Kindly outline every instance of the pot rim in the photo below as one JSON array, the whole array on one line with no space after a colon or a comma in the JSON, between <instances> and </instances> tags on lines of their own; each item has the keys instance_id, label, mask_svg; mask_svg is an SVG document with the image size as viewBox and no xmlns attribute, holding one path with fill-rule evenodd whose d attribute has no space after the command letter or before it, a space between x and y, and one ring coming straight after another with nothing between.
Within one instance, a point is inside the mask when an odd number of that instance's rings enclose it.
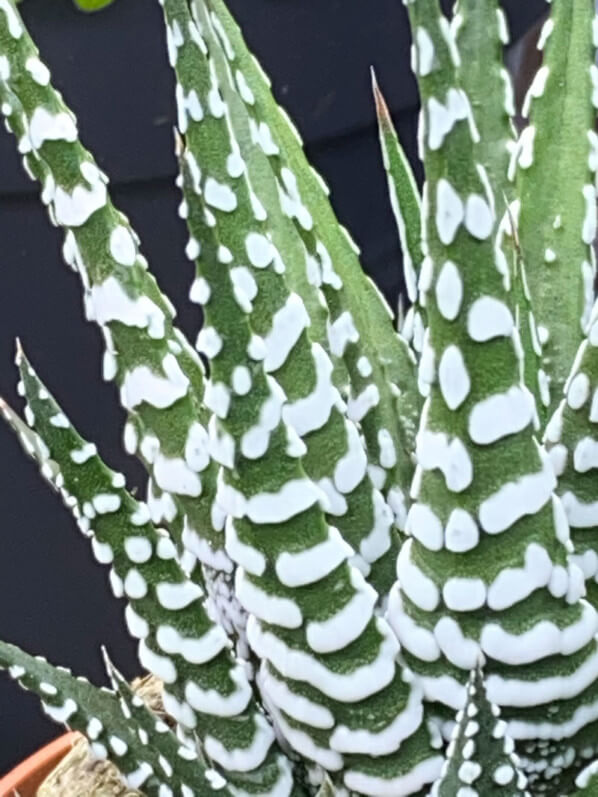
<instances>
[{"instance_id":1,"label":"pot rim","mask_svg":"<svg viewBox=\"0 0 598 797\"><path fill-rule=\"evenodd\" d=\"M76 732L69 732L60 736L33 753L0 779L0 797L12 797L14 791L24 787L28 788L31 795L40 786L43 781L71 749L75 742L81 735ZM24 792L23 797L29 793Z\"/></svg>"}]
</instances>

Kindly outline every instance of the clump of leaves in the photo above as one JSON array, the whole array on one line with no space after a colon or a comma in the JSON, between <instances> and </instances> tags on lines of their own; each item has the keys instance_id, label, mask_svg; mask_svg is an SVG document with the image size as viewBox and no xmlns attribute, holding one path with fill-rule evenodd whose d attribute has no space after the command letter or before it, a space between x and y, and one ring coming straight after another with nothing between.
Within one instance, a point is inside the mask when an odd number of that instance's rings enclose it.
<instances>
[{"instance_id":1,"label":"clump of leaves","mask_svg":"<svg viewBox=\"0 0 598 797\"><path fill-rule=\"evenodd\" d=\"M516 137L511 82L501 59L508 28L496 0L460 0L449 20L434 0L409 0L414 63L421 93L420 147L426 178L420 197L379 88L374 82L383 158L404 256L409 309L396 323L379 293L360 268L358 250L333 215L326 186L305 160L299 135L271 95L269 85L222 0L162 0L169 58L176 75L180 210L190 234L186 252L197 268L189 299L202 307L203 323L194 347L176 327L174 309L153 278L129 222L111 203L105 176L79 141L76 119L56 90L11 0L0 2L0 106L53 222L65 230L64 257L81 278L87 317L99 325L105 338L104 376L114 381L127 414L123 444L141 458L149 474L147 500L141 503L76 430L19 348L17 359L26 423L4 403L3 414L47 480L61 495L126 605L125 622L138 643L140 664L163 682L163 702L175 732L135 695L107 658L112 690L100 690L6 643L0 644L0 664L24 686L38 693L49 716L87 734L94 755L114 762L129 785L149 795L374 795L568 794L593 787L598 717L597 579L598 311L594 305L598 75L594 62L598 33L592 0L555 0L539 44L545 57L524 106L530 124Z\"/></svg>"}]
</instances>

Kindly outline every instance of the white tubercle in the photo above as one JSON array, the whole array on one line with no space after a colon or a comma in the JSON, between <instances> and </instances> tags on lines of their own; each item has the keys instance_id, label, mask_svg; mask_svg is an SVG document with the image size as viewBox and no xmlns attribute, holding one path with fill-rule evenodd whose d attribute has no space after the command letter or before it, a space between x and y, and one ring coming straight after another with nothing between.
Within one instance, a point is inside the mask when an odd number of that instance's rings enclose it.
<instances>
[{"instance_id":1,"label":"white tubercle","mask_svg":"<svg viewBox=\"0 0 598 797\"><path fill-rule=\"evenodd\" d=\"M200 331L197 338L195 347L197 351L203 354L209 359L213 359L221 352L223 344L222 338L214 327L208 326L204 326Z\"/></svg>"},{"instance_id":2,"label":"white tubercle","mask_svg":"<svg viewBox=\"0 0 598 797\"><path fill-rule=\"evenodd\" d=\"M387 755L399 749L401 742L415 732L422 722L423 714L422 693L417 687L412 686L405 706L385 728L375 732L362 729L356 730L343 725L337 725L330 738L330 746L335 750L342 753L371 754L373 750L378 755Z\"/></svg>"},{"instance_id":3,"label":"white tubercle","mask_svg":"<svg viewBox=\"0 0 598 797\"><path fill-rule=\"evenodd\" d=\"M126 266L133 266L137 257L137 250L134 238L129 229L123 225L117 225L110 234L110 251L112 256L117 263Z\"/></svg>"},{"instance_id":4,"label":"white tubercle","mask_svg":"<svg viewBox=\"0 0 598 797\"><path fill-rule=\"evenodd\" d=\"M484 626L481 636L481 645L484 652L490 657L511 666L526 665L552 655L571 655L589 643L598 629L598 618L594 609L583 600L581 617L574 623L561 629L554 623L548 620L542 620L526 631L520 634L506 632L498 623L489 623Z\"/></svg>"},{"instance_id":5,"label":"white tubercle","mask_svg":"<svg viewBox=\"0 0 598 797\"><path fill-rule=\"evenodd\" d=\"M313 727L324 729L332 728L335 723L334 718L329 709L308 699L301 695L293 693L285 682L278 679L270 671L265 662L262 662L261 671L261 683L269 698L275 704L277 708L284 711L296 720Z\"/></svg>"},{"instance_id":6,"label":"white tubercle","mask_svg":"<svg viewBox=\"0 0 598 797\"><path fill-rule=\"evenodd\" d=\"M149 648L143 639L139 641L138 652L139 661L146 670L162 680L165 684L174 683L177 679L177 671L170 657L161 655Z\"/></svg>"},{"instance_id":7,"label":"white tubercle","mask_svg":"<svg viewBox=\"0 0 598 797\"><path fill-rule=\"evenodd\" d=\"M444 475L447 487L453 492L461 492L469 486L473 479L473 465L466 447L459 438L449 439L447 435L441 432L435 432L424 429L417 435L416 444L416 458L419 465L425 470L440 469Z\"/></svg>"},{"instance_id":8,"label":"white tubercle","mask_svg":"<svg viewBox=\"0 0 598 797\"><path fill-rule=\"evenodd\" d=\"M327 515L342 516L347 512L348 506L346 499L336 488L331 478L325 477L317 481L318 488L322 491L324 500L319 501L321 506Z\"/></svg>"},{"instance_id":9,"label":"white tubercle","mask_svg":"<svg viewBox=\"0 0 598 797\"><path fill-rule=\"evenodd\" d=\"M8 0L0 0L0 9L4 14L9 33L15 39L20 39L23 33L23 26L15 9Z\"/></svg>"},{"instance_id":10,"label":"white tubercle","mask_svg":"<svg viewBox=\"0 0 598 797\"><path fill-rule=\"evenodd\" d=\"M245 242L245 246L250 263L257 268L266 268L272 261L275 254L275 248L268 238L263 234L254 232L250 232L247 236Z\"/></svg>"},{"instance_id":11,"label":"white tubercle","mask_svg":"<svg viewBox=\"0 0 598 797\"><path fill-rule=\"evenodd\" d=\"M228 749L214 737L210 735L205 736L204 745L206 754L220 765L224 771L250 772L262 763L271 747L275 737L271 726L265 717L257 712L254 712L253 719L256 727L251 744L245 748Z\"/></svg>"},{"instance_id":12,"label":"white tubercle","mask_svg":"<svg viewBox=\"0 0 598 797\"><path fill-rule=\"evenodd\" d=\"M577 410L581 408L586 402L590 395L590 381L588 375L582 372L578 372L570 381L567 388L567 403L572 409Z\"/></svg>"},{"instance_id":13,"label":"white tubercle","mask_svg":"<svg viewBox=\"0 0 598 797\"><path fill-rule=\"evenodd\" d=\"M448 260L443 265L440 271L435 287L436 302L441 315L447 320L452 321L456 319L459 313L462 304L463 296L463 282L457 266L452 261Z\"/></svg>"},{"instance_id":14,"label":"white tubercle","mask_svg":"<svg viewBox=\"0 0 598 797\"><path fill-rule=\"evenodd\" d=\"M158 601L163 608L172 611L177 611L185 608L198 599L202 597L203 593L200 587L192 581L183 581L177 583L159 582L155 588Z\"/></svg>"},{"instance_id":15,"label":"white tubercle","mask_svg":"<svg viewBox=\"0 0 598 797\"><path fill-rule=\"evenodd\" d=\"M596 196L596 189L593 184L586 184L582 190L586 205L586 212L583 224L582 233L582 239L585 244L589 246L593 243L596 237L597 225Z\"/></svg>"},{"instance_id":16,"label":"white tubercle","mask_svg":"<svg viewBox=\"0 0 598 797\"><path fill-rule=\"evenodd\" d=\"M275 563L275 568L277 576L284 585L293 588L313 583L323 578L335 569L347 558L353 554L353 550L349 544L345 542L336 527L328 526L328 539L311 547L299 551L295 553L286 551L279 555Z\"/></svg>"},{"instance_id":17,"label":"white tubercle","mask_svg":"<svg viewBox=\"0 0 598 797\"><path fill-rule=\"evenodd\" d=\"M494 534L503 532L524 516L537 513L548 501L556 485L556 480L553 468L548 458L545 454L542 458L542 470L521 477L505 484L494 493L482 502L479 512L479 520L483 529L488 533Z\"/></svg>"},{"instance_id":18,"label":"white tubercle","mask_svg":"<svg viewBox=\"0 0 598 797\"><path fill-rule=\"evenodd\" d=\"M420 26L415 33L415 43L417 50L417 71L420 76L425 77L432 73L434 67L435 51L433 42L429 34L426 29Z\"/></svg>"},{"instance_id":19,"label":"white tubercle","mask_svg":"<svg viewBox=\"0 0 598 797\"><path fill-rule=\"evenodd\" d=\"M456 410L465 400L469 394L471 387L471 382L462 353L458 346L451 344L443 351L438 368L438 377L440 389L446 404L452 410Z\"/></svg>"},{"instance_id":20,"label":"white tubercle","mask_svg":"<svg viewBox=\"0 0 598 797\"><path fill-rule=\"evenodd\" d=\"M191 663L200 664L210 661L228 645L228 638L223 628L218 625L213 625L199 638L182 636L173 626L165 625L160 625L156 632L156 641L162 651L166 653L180 655L187 661Z\"/></svg>"},{"instance_id":21,"label":"white tubercle","mask_svg":"<svg viewBox=\"0 0 598 797\"><path fill-rule=\"evenodd\" d=\"M384 638L373 661L346 673L335 673L310 654L302 650L288 647L283 641L266 630L262 629L255 617L250 615L247 626L247 634L250 645L259 657L269 660L284 677L310 683L330 698L344 702L356 702L362 700L384 688L393 679L395 672L394 659L398 652L398 643L387 625L378 620L377 625Z\"/></svg>"},{"instance_id":22,"label":"white tubercle","mask_svg":"<svg viewBox=\"0 0 598 797\"><path fill-rule=\"evenodd\" d=\"M300 608L293 600L269 593L263 590L247 577L243 568L238 567L235 574L235 592L242 606L249 612L265 622L287 628L297 628L302 625L303 619Z\"/></svg>"},{"instance_id":23,"label":"white tubercle","mask_svg":"<svg viewBox=\"0 0 598 797\"><path fill-rule=\"evenodd\" d=\"M357 428L354 424L345 421L345 427L347 450L337 461L334 472L334 486L343 494L347 494L353 491L366 475L367 469L367 456Z\"/></svg>"},{"instance_id":24,"label":"white tubercle","mask_svg":"<svg viewBox=\"0 0 598 797\"><path fill-rule=\"evenodd\" d=\"M349 343L356 343L359 339L359 334L355 326L353 318L350 311L344 311L332 323L328 322L328 338L330 350L334 356L343 357L346 348Z\"/></svg>"},{"instance_id":25,"label":"white tubercle","mask_svg":"<svg viewBox=\"0 0 598 797\"><path fill-rule=\"evenodd\" d=\"M371 383L358 395L349 399L347 406L347 417L355 423L360 423L369 411L369 410L377 406L380 400L380 395L379 390L376 384Z\"/></svg>"},{"instance_id":26,"label":"white tubercle","mask_svg":"<svg viewBox=\"0 0 598 797\"><path fill-rule=\"evenodd\" d=\"M306 632L307 641L311 649L318 653L330 653L344 648L360 636L373 616L373 610L378 597L376 592L364 579L358 570L352 568L350 572L350 579L355 592L347 603L331 617L320 621L311 621L307 623Z\"/></svg>"},{"instance_id":27,"label":"white tubercle","mask_svg":"<svg viewBox=\"0 0 598 797\"><path fill-rule=\"evenodd\" d=\"M211 289L208 282L202 277L196 277L191 286L189 293L189 298L191 302L203 305L207 304L211 296ZM196 258L199 254L199 251L196 256Z\"/></svg>"},{"instance_id":28,"label":"white tubercle","mask_svg":"<svg viewBox=\"0 0 598 797\"><path fill-rule=\"evenodd\" d=\"M185 460L181 458L169 458L160 453L155 458L153 469L153 474L156 484L164 491L179 495L187 495L193 497L199 497L202 491L202 485L200 477L190 468Z\"/></svg>"},{"instance_id":29,"label":"white tubercle","mask_svg":"<svg viewBox=\"0 0 598 797\"><path fill-rule=\"evenodd\" d=\"M582 502L572 491L567 491L561 497L562 504L565 510L569 523L572 528L591 528L598 525L598 501L590 502Z\"/></svg>"},{"instance_id":30,"label":"white tubercle","mask_svg":"<svg viewBox=\"0 0 598 797\"><path fill-rule=\"evenodd\" d=\"M427 662L437 661L440 657L441 653L438 643L433 632L420 626L405 612L401 598L399 585L396 581L391 589L386 617L402 646L420 659Z\"/></svg>"},{"instance_id":31,"label":"white tubercle","mask_svg":"<svg viewBox=\"0 0 598 797\"><path fill-rule=\"evenodd\" d=\"M78 133L76 123L70 113L63 111L54 113L47 108L40 105L33 112L29 121L28 130L28 135L31 146L34 150L38 150L47 141L64 141L72 143L77 140Z\"/></svg>"},{"instance_id":32,"label":"white tubercle","mask_svg":"<svg viewBox=\"0 0 598 797\"><path fill-rule=\"evenodd\" d=\"M470 438L479 445L487 445L523 430L532 422L535 411L533 398L527 390L515 384L505 392L493 395L477 403L471 410L468 421L468 430Z\"/></svg>"},{"instance_id":33,"label":"white tubercle","mask_svg":"<svg viewBox=\"0 0 598 797\"><path fill-rule=\"evenodd\" d=\"M182 371L174 355L170 353L165 355L162 364L164 375L158 374L145 365L138 366L126 373L121 388L121 401L127 409L133 409L143 402L160 409L169 407L186 394L189 386L189 380Z\"/></svg>"},{"instance_id":34,"label":"white tubercle","mask_svg":"<svg viewBox=\"0 0 598 797\"><path fill-rule=\"evenodd\" d=\"M446 105L434 97L429 98L427 102L428 119L427 120L428 146L435 151L441 148L447 136L452 130L457 122L468 118L470 108L467 98L461 89L450 88L446 95Z\"/></svg>"},{"instance_id":35,"label":"white tubercle","mask_svg":"<svg viewBox=\"0 0 598 797\"><path fill-rule=\"evenodd\" d=\"M251 313L253 309L253 301L257 295L258 290L256 281L248 267L244 266L237 266L229 270L229 274L232 282L234 296L239 307L246 313Z\"/></svg>"},{"instance_id":36,"label":"white tubercle","mask_svg":"<svg viewBox=\"0 0 598 797\"><path fill-rule=\"evenodd\" d=\"M227 417L230 406L231 396L230 388L225 383L208 380L205 386L204 399L205 406L212 411L217 418L223 419Z\"/></svg>"},{"instance_id":37,"label":"white tubercle","mask_svg":"<svg viewBox=\"0 0 598 797\"><path fill-rule=\"evenodd\" d=\"M440 593L435 583L413 562L412 555L413 540L408 538L401 548L397 561L397 574L401 588L413 603L425 611L434 611L437 607L440 600Z\"/></svg>"},{"instance_id":38,"label":"white tubercle","mask_svg":"<svg viewBox=\"0 0 598 797\"><path fill-rule=\"evenodd\" d=\"M244 457L251 459L258 459L266 453L272 433L280 423L282 407L286 399L284 392L278 383L271 377L267 376L268 385L270 392L269 397L262 403L257 423L245 431L241 439L241 451Z\"/></svg>"},{"instance_id":39,"label":"white tubercle","mask_svg":"<svg viewBox=\"0 0 598 797\"><path fill-rule=\"evenodd\" d=\"M316 385L310 394L285 405L283 409L283 418L286 423L291 426L300 437L320 428L328 421L333 406L340 404L340 395L332 383L332 377L333 365L325 350L316 342L312 346L312 352L316 373Z\"/></svg>"},{"instance_id":40,"label":"white tubercle","mask_svg":"<svg viewBox=\"0 0 598 797\"><path fill-rule=\"evenodd\" d=\"M77 464L83 464L93 457L97 455L97 449L94 443L84 443L80 449L75 449L70 452L70 456L73 462Z\"/></svg>"},{"instance_id":41,"label":"white tubercle","mask_svg":"<svg viewBox=\"0 0 598 797\"><path fill-rule=\"evenodd\" d=\"M486 586L482 579L462 577L449 577L443 587L443 599L446 606L454 611L464 612L473 611L483 606L486 600Z\"/></svg>"},{"instance_id":42,"label":"white tubercle","mask_svg":"<svg viewBox=\"0 0 598 797\"><path fill-rule=\"evenodd\" d=\"M342 756L326 747L320 747L310 734L287 722L283 715L271 704L270 708L276 723L283 737L292 748L325 770L334 772L342 769L343 761Z\"/></svg>"},{"instance_id":43,"label":"white tubercle","mask_svg":"<svg viewBox=\"0 0 598 797\"><path fill-rule=\"evenodd\" d=\"M381 556L387 552L392 543L390 530L392 523L392 511L379 490L373 489L372 494L373 516L373 524L369 533L360 541L359 552L364 561L369 564L377 561Z\"/></svg>"},{"instance_id":44,"label":"white tubercle","mask_svg":"<svg viewBox=\"0 0 598 797\"><path fill-rule=\"evenodd\" d=\"M529 596L534 590L548 585L553 571L553 563L546 549L538 543L534 542L529 544L525 552L524 562L521 567L504 567L488 587L488 605L492 610L499 611L509 607Z\"/></svg>"},{"instance_id":45,"label":"white tubercle","mask_svg":"<svg viewBox=\"0 0 598 797\"><path fill-rule=\"evenodd\" d=\"M90 181L90 186L79 184L69 193L58 185L55 190L53 200L54 215L57 223L65 227L75 227L82 226L98 210L106 206L107 198L107 191L105 183L99 178Z\"/></svg>"},{"instance_id":46,"label":"white tubercle","mask_svg":"<svg viewBox=\"0 0 598 797\"><path fill-rule=\"evenodd\" d=\"M451 617L444 616L439 619L434 628L434 635L441 651L451 664L462 669L469 671L475 667L480 657L480 647L477 641L465 636L458 622Z\"/></svg>"},{"instance_id":47,"label":"white tubercle","mask_svg":"<svg viewBox=\"0 0 598 797\"><path fill-rule=\"evenodd\" d=\"M434 551L438 551L442 549L444 540L443 527L441 521L429 506L416 502L412 504L407 516L405 531L421 542L428 549Z\"/></svg>"},{"instance_id":48,"label":"white tubercle","mask_svg":"<svg viewBox=\"0 0 598 797\"><path fill-rule=\"evenodd\" d=\"M236 717L245 710L252 696L252 691L247 679L242 665L236 665L228 673L236 688L229 694L223 695L216 689L205 689L192 681L188 681L185 687L185 697L190 706L197 711L213 716L222 717Z\"/></svg>"},{"instance_id":49,"label":"white tubercle","mask_svg":"<svg viewBox=\"0 0 598 797\"><path fill-rule=\"evenodd\" d=\"M220 481L218 487L217 499L223 509L236 518L247 516L252 522L260 524L281 523L307 509L320 500L322 493L312 481L306 478L298 478L285 483L278 492L262 492L247 498L230 486Z\"/></svg>"},{"instance_id":50,"label":"white tubercle","mask_svg":"<svg viewBox=\"0 0 598 797\"><path fill-rule=\"evenodd\" d=\"M465 207L465 226L469 233L475 238L479 240L487 240L492 234L494 227L494 214L492 209L485 198L478 194L471 194L467 199Z\"/></svg>"},{"instance_id":51,"label":"white tubercle","mask_svg":"<svg viewBox=\"0 0 598 797\"><path fill-rule=\"evenodd\" d=\"M497 337L510 337L514 328L513 317L510 310L505 303L491 296L485 296L476 300L470 307L467 320L469 336L476 342L484 342Z\"/></svg>"},{"instance_id":52,"label":"white tubercle","mask_svg":"<svg viewBox=\"0 0 598 797\"><path fill-rule=\"evenodd\" d=\"M121 282L115 276L110 276L104 282L91 286L89 306L93 309L93 318L101 325L116 321L128 326L140 328L147 328L149 336L156 339L164 338L164 330L165 316L163 310L145 295L133 298L126 292Z\"/></svg>"},{"instance_id":53,"label":"white tubercle","mask_svg":"<svg viewBox=\"0 0 598 797\"><path fill-rule=\"evenodd\" d=\"M247 395L251 389L252 381L251 373L248 367L240 364L233 369L232 378L232 386L233 390L236 395Z\"/></svg>"},{"instance_id":54,"label":"white tubercle","mask_svg":"<svg viewBox=\"0 0 598 797\"><path fill-rule=\"evenodd\" d=\"M585 437L577 442L574 452L574 467L577 472L581 473L585 473L594 468L598 468L598 442L590 437Z\"/></svg>"},{"instance_id":55,"label":"white tubercle","mask_svg":"<svg viewBox=\"0 0 598 797\"><path fill-rule=\"evenodd\" d=\"M488 675L486 685L489 700L502 706L526 707L543 705L576 697L598 677L598 657L595 652L585 659L578 669L565 675L556 675L534 681L514 678L505 678L495 673ZM557 738L563 738L560 734Z\"/></svg>"},{"instance_id":56,"label":"white tubercle","mask_svg":"<svg viewBox=\"0 0 598 797\"><path fill-rule=\"evenodd\" d=\"M442 243L449 246L454 240L458 230L465 218L465 208L461 199L451 184L446 179L442 178L438 182L437 188L436 207L436 225L439 237Z\"/></svg>"},{"instance_id":57,"label":"white tubercle","mask_svg":"<svg viewBox=\"0 0 598 797\"><path fill-rule=\"evenodd\" d=\"M264 369L268 372L273 372L279 369L286 361L290 353L296 344L305 328L309 325L310 321L303 300L296 293L291 293L286 302L273 316L271 330L264 338L266 350L264 361Z\"/></svg>"},{"instance_id":58,"label":"white tubercle","mask_svg":"<svg viewBox=\"0 0 598 797\"><path fill-rule=\"evenodd\" d=\"M344 779L345 786L352 791L372 797L395 797L418 793L439 777L444 759L438 755L432 755L420 762L409 770L407 774L397 776L393 778L387 778L376 776L354 769L349 768L345 770Z\"/></svg>"},{"instance_id":59,"label":"white tubercle","mask_svg":"<svg viewBox=\"0 0 598 797\"><path fill-rule=\"evenodd\" d=\"M247 572L260 577L265 572L266 566L266 560L264 554L256 548L245 543L239 537L233 519L229 516L226 520L225 528L226 538L226 550L231 559L244 569Z\"/></svg>"},{"instance_id":60,"label":"white tubercle","mask_svg":"<svg viewBox=\"0 0 598 797\"><path fill-rule=\"evenodd\" d=\"M479 539L479 530L476 521L467 511L460 508L455 508L449 517L445 530L445 544L447 549L459 553L465 552L472 549L477 546Z\"/></svg>"}]
</instances>

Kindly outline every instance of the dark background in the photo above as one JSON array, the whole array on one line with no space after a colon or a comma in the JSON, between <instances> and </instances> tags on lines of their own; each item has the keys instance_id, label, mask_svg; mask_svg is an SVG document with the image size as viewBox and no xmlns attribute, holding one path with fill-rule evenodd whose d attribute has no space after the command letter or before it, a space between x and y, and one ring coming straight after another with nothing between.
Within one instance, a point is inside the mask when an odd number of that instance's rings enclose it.
<instances>
[{"instance_id":1,"label":"dark background","mask_svg":"<svg viewBox=\"0 0 598 797\"><path fill-rule=\"evenodd\" d=\"M418 94L409 69L409 35L404 5L395 0L229 0L229 6L243 25L248 41L273 79L275 92L302 131L310 158L330 184L337 213L363 249L363 264L394 304L400 284L400 255L379 154L368 67L374 65L404 146L414 160ZM76 11L69 0L25 0L20 8L57 85L79 117L82 139L111 177L113 200L130 216L161 285L179 307L179 323L194 339L199 319L185 298L193 270L182 252L187 237L175 211L179 200L173 181L172 127L175 119L172 76L166 61L159 4L145 0L120 0L104 12L89 17ZM83 320L78 279L61 263L61 235L51 227L38 199L37 187L24 176L12 138L0 130L0 394L15 406L20 406L15 390L14 339L17 334L40 373L84 435L96 442L108 463L127 472L131 485L144 483L139 468L121 451L120 434L123 420L113 387L100 381L101 346L98 330ZM93 562L85 540L4 425L0 426L0 636L101 683L106 682L98 650L103 642L128 678L137 674L134 646L125 633L121 604L110 595L105 573ZM23 694L6 676L0 674L0 774L60 731L42 716L36 697ZM516 40L546 8L544 0L504 0Z\"/></svg>"}]
</instances>

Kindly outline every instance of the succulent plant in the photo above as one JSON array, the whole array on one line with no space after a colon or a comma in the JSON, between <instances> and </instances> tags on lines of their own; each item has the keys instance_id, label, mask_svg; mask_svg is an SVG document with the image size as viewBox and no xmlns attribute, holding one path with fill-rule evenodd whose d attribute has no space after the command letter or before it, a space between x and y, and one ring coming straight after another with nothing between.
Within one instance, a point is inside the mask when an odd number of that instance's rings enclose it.
<instances>
[{"instance_id":1,"label":"succulent plant","mask_svg":"<svg viewBox=\"0 0 598 797\"><path fill-rule=\"evenodd\" d=\"M189 229L186 253L196 266L189 299L198 306L195 346L176 328L174 308L154 280L128 220L111 202L106 177L80 142L76 119L54 87L12 0L0 0L0 100L2 112L53 222L64 230L64 259L80 276L87 318L99 326L105 339L104 377L115 382L125 411L124 448L141 459L149 475L147 500L140 502L74 427L18 346L17 360L26 421L3 402L2 413L51 486L58 490L100 563L108 565L113 593L126 601L125 619L145 670L160 679L169 725L131 689L105 654L112 689L100 689L9 644L0 642L0 665L24 687L38 693L49 717L85 733L95 756L113 761L129 786L150 795L439 795L592 793L598 753L598 490L598 309L594 306L598 77L598 29L592 0L554 0L539 43L545 57L524 104L527 126L517 135L512 87L502 59L508 28L497 0L459 0L449 19L435 0L408 0L415 70L421 95L419 143L426 178L421 195L374 77L383 162L403 253L408 309L396 319L360 265L358 249L335 218L324 182L306 161L300 139L222 0L162 0L169 60L176 74L180 215Z\"/></svg>"}]
</instances>

